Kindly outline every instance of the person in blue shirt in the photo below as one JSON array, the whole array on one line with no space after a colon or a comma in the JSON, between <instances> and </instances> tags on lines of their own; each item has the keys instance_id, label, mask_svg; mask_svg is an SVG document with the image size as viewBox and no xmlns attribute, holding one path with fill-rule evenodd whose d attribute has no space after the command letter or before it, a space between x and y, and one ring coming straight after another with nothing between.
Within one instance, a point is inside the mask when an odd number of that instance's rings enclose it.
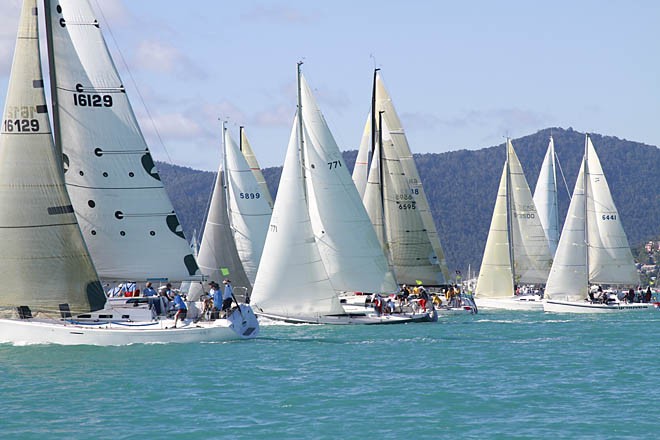
<instances>
[{"instance_id":1,"label":"person in blue shirt","mask_svg":"<svg viewBox=\"0 0 660 440\"><path fill-rule=\"evenodd\" d=\"M210 287L209 294L213 301L212 318L213 319L217 318L221 309L222 299L222 292L219 287L219 286L214 280L208 283Z\"/></svg>"},{"instance_id":2,"label":"person in blue shirt","mask_svg":"<svg viewBox=\"0 0 660 440\"><path fill-rule=\"evenodd\" d=\"M143 291L143 295L146 297L156 296L157 294L156 290L152 287L152 283L151 282L147 282L144 290Z\"/></svg>"},{"instance_id":3,"label":"person in blue shirt","mask_svg":"<svg viewBox=\"0 0 660 440\"><path fill-rule=\"evenodd\" d=\"M224 287L224 291L222 297L222 310L224 313L225 318L229 310L230 310L233 298L233 289L231 285L231 281L228 279L223 280Z\"/></svg>"},{"instance_id":4,"label":"person in blue shirt","mask_svg":"<svg viewBox=\"0 0 660 440\"><path fill-rule=\"evenodd\" d=\"M175 317L174 328L176 328L179 319L184 320L187 315L187 307L184 301L178 292L176 292L174 298L174 306L177 310Z\"/></svg>"}]
</instances>

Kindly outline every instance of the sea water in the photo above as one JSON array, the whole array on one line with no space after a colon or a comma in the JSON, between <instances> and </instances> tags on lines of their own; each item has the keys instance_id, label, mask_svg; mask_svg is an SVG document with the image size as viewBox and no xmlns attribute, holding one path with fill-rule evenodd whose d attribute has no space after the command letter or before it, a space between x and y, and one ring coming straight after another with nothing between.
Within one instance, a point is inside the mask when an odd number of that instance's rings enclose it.
<instances>
[{"instance_id":1,"label":"sea water","mask_svg":"<svg viewBox=\"0 0 660 440\"><path fill-rule=\"evenodd\" d=\"M160 439L299 439L610 439L657 439L660 435L659 340L660 311L603 315L571 315L483 310L476 316L441 317L439 323L375 326L262 325L259 339L226 343L143 345L117 347L0 345L0 437L15 439Z\"/></svg>"}]
</instances>

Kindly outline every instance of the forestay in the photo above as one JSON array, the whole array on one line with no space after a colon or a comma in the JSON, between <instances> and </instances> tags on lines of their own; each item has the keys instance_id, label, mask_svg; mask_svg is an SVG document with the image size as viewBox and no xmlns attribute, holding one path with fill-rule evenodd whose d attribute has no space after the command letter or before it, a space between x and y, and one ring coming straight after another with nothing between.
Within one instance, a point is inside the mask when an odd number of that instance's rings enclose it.
<instances>
[{"instance_id":1,"label":"forestay","mask_svg":"<svg viewBox=\"0 0 660 440\"><path fill-rule=\"evenodd\" d=\"M68 303L72 312L81 313L102 309L105 297L84 242L63 180L60 157L53 144L44 92L44 84L40 63L37 10L37 0L25 0L23 5L0 135L0 238L3 248L0 270L0 308L9 310L27 304L33 312L59 312L59 304Z\"/></svg>"},{"instance_id":2,"label":"forestay","mask_svg":"<svg viewBox=\"0 0 660 440\"><path fill-rule=\"evenodd\" d=\"M124 88L102 36L99 23L88 3L74 0L60 0L56 2L47 1L47 27L50 33L51 76L53 80L54 116L56 141L63 151L66 184L87 245L99 274L103 278L118 280L156 278L175 280L189 279L200 272L184 236L181 226L157 172L151 155L138 125Z\"/></svg>"}]
</instances>

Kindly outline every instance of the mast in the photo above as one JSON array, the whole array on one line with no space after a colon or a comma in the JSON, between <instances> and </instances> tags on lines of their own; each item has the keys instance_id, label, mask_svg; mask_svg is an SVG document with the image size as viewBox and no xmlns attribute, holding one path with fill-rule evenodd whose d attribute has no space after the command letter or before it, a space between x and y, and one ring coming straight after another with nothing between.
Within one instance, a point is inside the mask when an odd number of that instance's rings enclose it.
<instances>
[{"instance_id":1,"label":"mast","mask_svg":"<svg viewBox=\"0 0 660 440\"><path fill-rule=\"evenodd\" d=\"M221 125L222 129L222 163L221 174L222 172L221 181L223 186L222 190L223 190L225 194L228 222L230 229L233 229L232 221L232 217L230 214L231 209L230 198L230 194L228 182L227 162L226 145L226 140L225 140L227 128L226 127L226 121L222 121Z\"/></svg>"},{"instance_id":2,"label":"mast","mask_svg":"<svg viewBox=\"0 0 660 440\"><path fill-rule=\"evenodd\" d=\"M301 168L301 174L304 182L306 178L305 166L304 151L304 130L303 126L302 103L301 66L304 63L300 60L297 64L297 92L298 120L299 142L299 160ZM307 184L303 185L304 196L306 201L308 200L307 191Z\"/></svg>"},{"instance_id":3,"label":"mast","mask_svg":"<svg viewBox=\"0 0 660 440\"><path fill-rule=\"evenodd\" d=\"M589 287L590 278L589 259L589 233L588 224L589 226L588 217L588 190L587 185L589 180L587 174L589 169L588 162L588 149L589 137L588 132L585 136L585 140L583 178L584 204L584 219L585 225L584 230L585 230L584 234L586 251L585 253L586 263L587 285L587 290Z\"/></svg>"},{"instance_id":4,"label":"mast","mask_svg":"<svg viewBox=\"0 0 660 440\"><path fill-rule=\"evenodd\" d=\"M380 69L376 67L374 70L372 91L371 114L371 132L372 154L372 158L375 150L376 140L376 106L376 82L377 74Z\"/></svg>"},{"instance_id":5,"label":"mast","mask_svg":"<svg viewBox=\"0 0 660 440\"><path fill-rule=\"evenodd\" d=\"M378 152L378 164L379 186L382 214L382 223L384 242L388 243L387 230L385 226L385 200L384 191L383 168L383 147L382 124L382 116L385 111L378 111L378 143L379 147ZM390 260L389 251L389 247L386 243L387 253L388 261Z\"/></svg>"},{"instance_id":6,"label":"mast","mask_svg":"<svg viewBox=\"0 0 660 440\"><path fill-rule=\"evenodd\" d=\"M243 136L243 132L244 126L239 126L239 149L242 153L243 151L242 140Z\"/></svg>"},{"instance_id":7,"label":"mast","mask_svg":"<svg viewBox=\"0 0 660 440\"><path fill-rule=\"evenodd\" d=\"M513 294L515 294L516 284L515 262L514 251L513 234L512 227L513 229L512 211L511 182L510 157L509 152L510 138L507 137L506 146L506 197L507 219L507 231L509 246L509 253L514 290Z\"/></svg>"},{"instance_id":8,"label":"mast","mask_svg":"<svg viewBox=\"0 0 660 440\"><path fill-rule=\"evenodd\" d=\"M49 70L50 93L51 97L51 105L53 124L53 131L55 147L58 152L57 158L63 171L62 163L63 159L60 124L59 109L57 94L57 85L55 63L52 25L49 16L51 12L51 0L44 0L44 13L46 33L47 51Z\"/></svg>"}]
</instances>

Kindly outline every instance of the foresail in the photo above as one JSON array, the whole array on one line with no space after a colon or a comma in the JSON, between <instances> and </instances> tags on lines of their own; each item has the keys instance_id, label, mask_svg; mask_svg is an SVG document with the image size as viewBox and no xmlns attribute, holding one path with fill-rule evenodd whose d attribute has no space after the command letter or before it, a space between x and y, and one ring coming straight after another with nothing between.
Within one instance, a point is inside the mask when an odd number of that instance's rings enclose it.
<instances>
[{"instance_id":1,"label":"foresail","mask_svg":"<svg viewBox=\"0 0 660 440\"><path fill-rule=\"evenodd\" d=\"M369 172L369 155L371 148L371 114L369 114L363 132L352 174L352 179L357 189L361 199L363 200L367 184Z\"/></svg>"},{"instance_id":2,"label":"foresail","mask_svg":"<svg viewBox=\"0 0 660 440\"><path fill-rule=\"evenodd\" d=\"M101 32L99 24L87 0L47 1L47 28L50 34L51 79L55 105L54 114L56 141L63 151L66 184L87 245L99 274L102 278L118 280L155 278L175 280L189 279L200 272L184 236L183 231L159 176Z\"/></svg>"},{"instance_id":3,"label":"foresail","mask_svg":"<svg viewBox=\"0 0 660 440\"><path fill-rule=\"evenodd\" d=\"M301 76L302 108L305 140L303 150L305 154L306 179L310 217L320 253L333 286L337 291L394 292L398 289L389 270L383 251L338 147L306 81Z\"/></svg>"},{"instance_id":4,"label":"foresail","mask_svg":"<svg viewBox=\"0 0 660 440\"><path fill-rule=\"evenodd\" d=\"M552 137L550 137L549 144L540 170L535 189L533 198L538 214L540 220L549 245L551 256L555 254L559 238L559 226L557 196L557 186L555 160L554 142Z\"/></svg>"},{"instance_id":5,"label":"foresail","mask_svg":"<svg viewBox=\"0 0 660 440\"><path fill-rule=\"evenodd\" d=\"M416 203L416 208L420 213L422 219L435 255L433 258L437 263L441 276L438 283L442 284L449 281L449 274L445 257L422 182L420 177L402 125L388 92L382 80L380 73L376 73L376 112L383 112L383 119L387 126L403 170L407 177L411 195L413 195Z\"/></svg>"},{"instance_id":6,"label":"foresail","mask_svg":"<svg viewBox=\"0 0 660 440\"><path fill-rule=\"evenodd\" d=\"M244 127L241 127L240 132L240 148L256 180L261 188L260 191L263 197L265 197L269 205L271 213L272 212L273 202L271 194L264 177L255 154L247 137Z\"/></svg>"},{"instance_id":7,"label":"foresail","mask_svg":"<svg viewBox=\"0 0 660 440\"><path fill-rule=\"evenodd\" d=\"M3 248L0 260L0 310L26 305L34 312L59 312L59 304L68 303L72 313L82 313L102 309L105 303L105 296L82 237L65 187L61 169L61 162L52 140L39 54L37 0L25 0L22 9L14 57L0 132L0 238Z\"/></svg>"},{"instance_id":8,"label":"foresail","mask_svg":"<svg viewBox=\"0 0 660 440\"><path fill-rule=\"evenodd\" d=\"M387 258L389 258L389 246L386 240L384 218L380 172L380 146L376 144L374 152L374 158L377 158L371 162L368 179L363 198L363 204L367 212L380 244Z\"/></svg>"},{"instance_id":9,"label":"foresail","mask_svg":"<svg viewBox=\"0 0 660 440\"><path fill-rule=\"evenodd\" d=\"M303 173L299 156L299 125L297 116L294 122L266 240L252 295L252 303L256 310L287 317L305 317L343 313L337 294L330 282L317 246L308 211Z\"/></svg>"},{"instance_id":10,"label":"foresail","mask_svg":"<svg viewBox=\"0 0 660 440\"><path fill-rule=\"evenodd\" d=\"M592 283L604 284L635 285L639 284L639 278L627 238L622 225L619 213L615 205L600 162L590 138L587 135L587 168L588 172L587 187L587 226L589 250L589 278Z\"/></svg>"},{"instance_id":11,"label":"foresail","mask_svg":"<svg viewBox=\"0 0 660 440\"><path fill-rule=\"evenodd\" d=\"M228 214L226 196L224 186L224 177L222 169L219 169L213 191L197 259L201 272L208 281L215 281L219 283L226 278L231 279L233 287L242 287L250 291L251 284L244 270L237 251L230 225ZM202 284L193 282L187 297L192 300L198 299L202 293Z\"/></svg>"},{"instance_id":12,"label":"foresail","mask_svg":"<svg viewBox=\"0 0 660 440\"><path fill-rule=\"evenodd\" d=\"M546 285L545 298L557 300L581 301L587 298L588 290L587 255L585 221L585 213L584 172L585 164L584 157L582 162L564 224L551 270Z\"/></svg>"},{"instance_id":13,"label":"foresail","mask_svg":"<svg viewBox=\"0 0 660 440\"><path fill-rule=\"evenodd\" d=\"M510 245L508 229L507 188L507 174L508 164L505 163L501 177L490 226L475 291L475 297L497 297L502 298L511 297L514 293L513 273L511 263Z\"/></svg>"},{"instance_id":14,"label":"foresail","mask_svg":"<svg viewBox=\"0 0 660 440\"><path fill-rule=\"evenodd\" d=\"M272 211L269 192L264 193L264 187L258 182L254 173L238 146L229 134L228 130L224 129L225 170L227 178L227 193L229 220L236 248L244 271L251 284L254 283L265 240Z\"/></svg>"},{"instance_id":15,"label":"foresail","mask_svg":"<svg viewBox=\"0 0 660 440\"><path fill-rule=\"evenodd\" d=\"M552 261L548 243L539 218L529 187L519 160L510 140L507 140L510 182L509 192L511 215L510 222L512 236L510 240L513 250L514 274L516 283L546 283Z\"/></svg>"}]
</instances>

